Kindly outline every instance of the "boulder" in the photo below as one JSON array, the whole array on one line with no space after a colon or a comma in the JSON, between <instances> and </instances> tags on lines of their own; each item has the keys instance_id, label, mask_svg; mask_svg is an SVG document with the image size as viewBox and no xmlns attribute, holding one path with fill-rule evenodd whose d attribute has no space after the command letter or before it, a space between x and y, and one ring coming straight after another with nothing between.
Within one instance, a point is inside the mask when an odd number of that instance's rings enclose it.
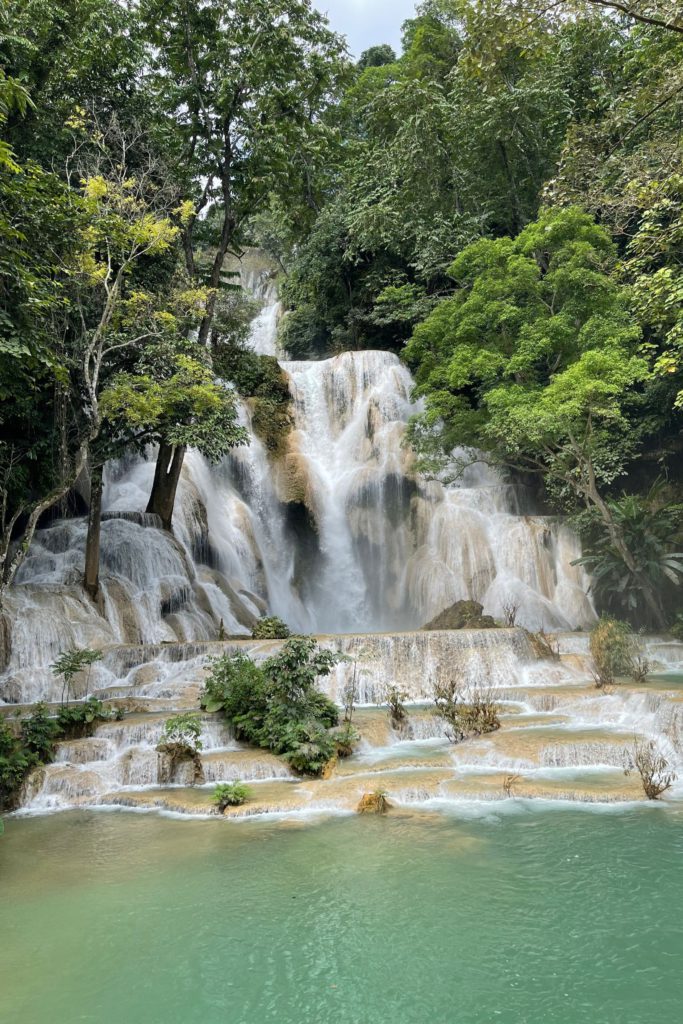
<instances>
[{"instance_id":1,"label":"boulder","mask_svg":"<svg viewBox=\"0 0 683 1024\"><path fill-rule=\"evenodd\" d=\"M426 631L440 630L485 629L496 628L497 624L491 616L483 614L483 607L480 603L470 600L462 600L454 603L451 607L444 610L430 622L421 628Z\"/></svg>"}]
</instances>

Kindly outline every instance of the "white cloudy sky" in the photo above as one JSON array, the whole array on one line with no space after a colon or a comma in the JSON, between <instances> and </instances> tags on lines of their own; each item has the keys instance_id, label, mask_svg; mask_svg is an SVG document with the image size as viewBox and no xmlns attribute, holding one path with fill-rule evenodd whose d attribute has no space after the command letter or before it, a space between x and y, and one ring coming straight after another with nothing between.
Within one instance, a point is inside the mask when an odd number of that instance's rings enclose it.
<instances>
[{"instance_id":1,"label":"white cloudy sky","mask_svg":"<svg viewBox=\"0 0 683 1024\"><path fill-rule=\"evenodd\" d=\"M400 54L401 27L405 19L413 15L417 0L315 0L316 6L328 16L332 27L347 36L351 53L358 58L362 51L375 44L390 43Z\"/></svg>"}]
</instances>

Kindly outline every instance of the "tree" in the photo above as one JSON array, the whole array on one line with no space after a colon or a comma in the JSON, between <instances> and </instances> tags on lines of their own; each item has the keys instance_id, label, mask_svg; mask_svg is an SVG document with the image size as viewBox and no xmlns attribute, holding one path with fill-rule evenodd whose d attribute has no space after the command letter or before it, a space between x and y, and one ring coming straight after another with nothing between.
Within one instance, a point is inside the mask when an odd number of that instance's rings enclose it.
<instances>
[{"instance_id":1,"label":"tree","mask_svg":"<svg viewBox=\"0 0 683 1024\"><path fill-rule=\"evenodd\" d=\"M397 62L397 58L393 48L387 44L382 44L370 47L362 53L357 63L357 68L362 71L370 67L380 67Z\"/></svg>"},{"instance_id":2,"label":"tree","mask_svg":"<svg viewBox=\"0 0 683 1024\"><path fill-rule=\"evenodd\" d=\"M347 142L338 174L331 182L330 197L306 242L289 262L283 298L293 311L284 321L283 341L291 352L325 354L343 348L400 347L438 299L452 288L446 270L459 251L482 234L514 234L537 215L543 183L553 171L575 108L572 97L594 73L584 36L559 28L550 33L544 24L527 28L521 45L519 24L512 33L509 19L494 17L489 5L436 0L419 5L416 17L405 24L403 56L391 63L365 66L346 93L337 117ZM608 39L593 48L609 54Z\"/></svg>"},{"instance_id":3,"label":"tree","mask_svg":"<svg viewBox=\"0 0 683 1024\"><path fill-rule=\"evenodd\" d=\"M626 297L611 275L616 259L608 234L579 209L548 210L515 239L483 240L465 249L450 269L458 288L454 296L443 301L415 332L405 354L416 370L418 393L427 399L427 412L413 423L412 438L419 450L443 462L458 444L483 448L497 463L538 476L560 507L590 509L600 518L612 546L637 581L654 622L661 627L662 613L652 581L643 575L605 493L626 471L647 432L646 397L652 375L646 359L639 353L640 331L629 316Z\"/></svg>"},{"instance_id":4,"label":"tree","mask_svg":"<svg viewBox=\"0 0 683 1024\"><path fill-rule=\"evenodd\" d=\"M3 478L2 541L0 548L0 600L23 562L41 516L67 495L88 463L91 448L100 436L103 420L99 402L107 377L123 355L149 340L149 333L122 316L122 307L135 270L144 261L166 253L172 245L178 232L162 202L157 205L155 188L145 173L129 178L126 165L118 163L108 178L98 173L81 180L79 190L65 188L58 180L30 167L26 169L27 187L17 190L18 211L8 238L12 246L4 266L6 278L17 264L24 275L25 299L19 294L15 319L5 318L9 358L3 367L11 397L3 416L11 427L0 449L0 469ZM56 388L57 435L60 457L33 471L46 437L27 444L21 433L22 422L37 415L32 394L40 386ZM32 230L37 230L38 215L51 214L57 224L71 228L66 248L57 248L33 263L33 250L23 259L24 232L19 225L28 214ZM28 354L32 376L20 369L28 395L11 383L12 363L25 362ZM24 317L26 336L18 333ZM35 278L39 292L31 288Z\"/></svg>"},{"instance_id":5,"label":"tree","mask_svg":"<svg viewBox=\"0 0 683 1024\"><path fill-rule=\"evenodd\" d=\"M660 480L645 494L624 494L607 502L612 516L633 558L633 568L629 567L612 544L601 517L588 514L578 520L584 537L584 556L577 561L591 574L592 587L602 606L610 611L625 614L634 624L649 620L648 611L643 605L643 596L640 581L646 578L664 615L664 609L683 579L683 552L672 550L683 520L683 507L667 499L665 483Z\"/></svg>"},{"instance_id":6,"label":"tree","mask_svg":"<svg viewBox=\"0 0 683 1024\"><path fill-rule=\"evenodd\" d=\"M315 169L327 160L331 130L320 116L333 100L347 68L343 44L306 0L212 0L197 7L179 0L142 0L140 10L150 44L151 86L161 97L166 116L169 162L174 167L180 193L193 198L193 207L183 225L182 236L187 271L191 280L209 288L204 313L198 329L198 343L205 346L210 336L227 253L239 251L250 219L267 207L276 194L305 216L316 209ZM148 508L168 518L184 455L183 447L166 438L160 447L159 464Z\"/></svg>"}]
</instances>

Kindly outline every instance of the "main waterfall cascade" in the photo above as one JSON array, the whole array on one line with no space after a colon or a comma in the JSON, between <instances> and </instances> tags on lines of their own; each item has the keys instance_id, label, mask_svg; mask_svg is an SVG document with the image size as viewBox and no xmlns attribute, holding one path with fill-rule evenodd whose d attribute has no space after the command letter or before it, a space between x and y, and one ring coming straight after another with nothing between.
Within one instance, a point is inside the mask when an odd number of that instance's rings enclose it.
<instances>
[{"instance_id":1,"label":"main waterfall cascade","mask_svg":"<svg viewBox=\"0 0 683 1024\"><path fill-rule=\"evenodd\" d=\"M153 459L125 460L110 467L106 478L102 540L102 615L79 587L85 536L85 519L63 520L38 533L10 599L12 629L0 697L16 702L51 696L45 669L65 647L216 639L221 623L226 634L245 633L265 611L281 616L297 631L332 633L416 629L459 598L478 599L489 614L499 617L507 600L519 605L519 621L530 628L567 629L590 623L594 616L583 572L571 564L580 553L571 531L551 519L520 514L516 489L480 462L467 470L459 483L447 486L416 474L404 437L407 420L413 412L411 375L394 354L378 351L351 352L320 362L281 362L292 393L293 427L282 456L273 461L251 427L247 403L239 410L252 442L211 467L197 452L188 453L179 490L174 536L163 532L153 517L143 513L152 483ZM266 279L257 275L247 283L265 302L251 329L251 346L261 354L275 354L279 304Z\"/></svg>"},{"instance_id":2,"label":"main waterfall cascade","mask_svg":"<svg viewBox=\"0 0 683 1024\"><path fill-rule=\"evenodd\" d=\"M271 612L283 618L296 630L321 633L384 631L417 628L459 598L481 600L487 612L499 617L507 600L520 607L520 620L531 628L570 628L590 622L594 616L583 573L570 564L580 553L569 530L548 519L518 515L515 489L481 463L467 470L460 485L447 487L413 472L412 457L403 442L407 420L414 411L411 376L392 353L375 351L348 353L320 362L281 362L292 393L294 423L284 456L273 463L252 430L250 445L232 454L218 467L211 467L196 453L189 455L180 494L179 537L197 561L203 550L236 590L258 595ZM105 500L112 511L143 507L152 480L150 463L138 463L107 488ZM260 354L274 354L279 306L274 300L255 318L251 346ZM218 602L214 613L234 630L251 623L228 618ZM247 408L241 412L249 428Z\"/></svg>"}]
</instances>

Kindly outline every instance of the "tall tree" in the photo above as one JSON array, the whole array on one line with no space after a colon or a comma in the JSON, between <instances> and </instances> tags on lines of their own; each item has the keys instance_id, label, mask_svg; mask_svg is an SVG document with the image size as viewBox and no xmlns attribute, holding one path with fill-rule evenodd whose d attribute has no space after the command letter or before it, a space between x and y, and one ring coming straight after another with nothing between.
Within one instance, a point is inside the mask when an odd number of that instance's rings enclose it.
<instances>
[{"instance_id":1,"label":"tall tree","mask_svg":"<svg viewBox=\"0 0 683 1024\"><path fill-rule=\"evenodd\" d=\"M152 85L167 113L166 129L170 159L182 194L193 198L192 211L183 226L183 244L188 275L209 289L203 318L198 329L199 345L208 344L227 253L239 253L249 218L266 208L274 195L310 215L319 203L315 192L316 168L327 159L331 130L321 116L335 98L347 68L344 45L308 0L210 0L200 5L182 0L142 0L140 8L151 45ZM147 510L158 513L174 499L184 457L184 447L166 438L160 442L159 465Z\"/></svg>"},{"instance_id":2,"label":"tall tree","mask_svg":"<svg viewBox=\"0 0 683 1024\"><path fill-rule=\"evenodd\" d=\"M654 422L646 399L652 376L648 361L639 350L641 331L629 315L626 297L614 279L615 251L608 234L579 209L546 212L515 239L482 240L467 248L450 268L456 283L456 294L442 302L416 330L405 354L416 370L418 393L426 398L428 411L413 424L412 437L418 449L447 465L456 446L469 445L489 453L472 452L472 461L488 458L500 464L537 475L559 507L568 510L584 508L599 516L612 546L641 588L653 623L660 628L664 620L655 584L642 573L619 520L607 499L611 486L624 477Z\"/></svg>"}]
</instances>

